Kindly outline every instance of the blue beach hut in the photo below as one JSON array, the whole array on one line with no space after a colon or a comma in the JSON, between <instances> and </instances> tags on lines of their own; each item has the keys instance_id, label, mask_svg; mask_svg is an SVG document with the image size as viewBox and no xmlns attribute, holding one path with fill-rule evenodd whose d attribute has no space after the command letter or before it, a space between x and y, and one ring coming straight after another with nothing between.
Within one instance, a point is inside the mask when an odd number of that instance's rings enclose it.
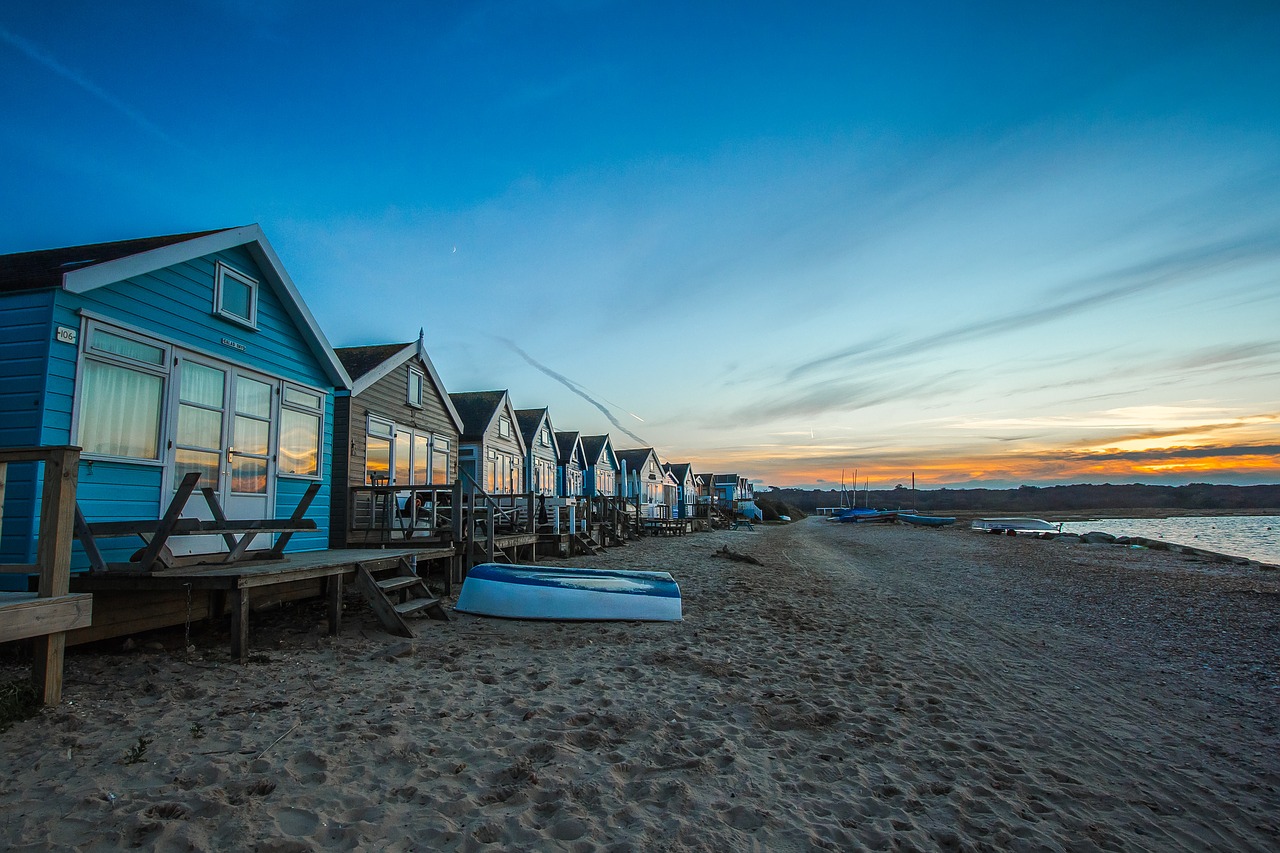
<instances>
[{"instance_id":1,"label":"blue beach hut","mask_svg":"<svg viewBox=\"0 0 1280 853\"><path fill-rule=\"evenodd\" d=\"M292 536L287 551L323 550L328 544L331 441L335 390L349 387L350 380L259 226L251 226L5 255L0 263L0 447L67 444L82 447L77 500L88 522L160 518L186 473L200 472L200 486L211 486L229 518L267 519L291 513L311 484L320 487L306 515L318 529ZM38 490L36 467L11 465L6 486L0 563L31 562ZM190 554L227 548L220 536L190 536L170 541ZM107 562L126 560L141 542L107 538L99 542ZM201 515L209 508L198 491L187 503L186 514ZM87 559L77 544L72 567L86 567ZM25 584L25 576L0 577Z\"/></svg>"}]
</instances>

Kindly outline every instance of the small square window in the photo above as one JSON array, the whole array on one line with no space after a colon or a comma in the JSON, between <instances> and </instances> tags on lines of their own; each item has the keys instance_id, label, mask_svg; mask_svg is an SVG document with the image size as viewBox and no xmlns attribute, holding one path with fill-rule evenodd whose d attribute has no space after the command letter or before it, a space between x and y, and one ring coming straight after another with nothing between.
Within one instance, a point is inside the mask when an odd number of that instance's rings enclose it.
<instances>
[{"instance_id":1,"label":"small square window","mask_svg":"<svg viewBox=\"0 0 1280 853\"><path fill-rule=\"evenodd\" d=\"M249 276L219 262L215 268L214 307L217 314L236 323L252 328L256 328L256 317L258 282Z\"/></svg>"},{"instance_id":2,"label":"small square window","mask_svg":"<svg viewBox=\"0 0 1280 853\"><path fill-rule=\"evenodd\" d=\"M417 408L423 407L424 393L424 374L414 369L409 369L408 374L408 397L407 401L410 406Z\"/></svg>"},{"instance_id":3,"label":"small square window","mask_svg":"<svg viewBox=\"0 0 1280 853\"><path fill-rule=\"evenodd\" d=\"M499 425L499 436L505 438L511 436L511 421L505 417L501 417Z\"/></svg>"}]
</instances>

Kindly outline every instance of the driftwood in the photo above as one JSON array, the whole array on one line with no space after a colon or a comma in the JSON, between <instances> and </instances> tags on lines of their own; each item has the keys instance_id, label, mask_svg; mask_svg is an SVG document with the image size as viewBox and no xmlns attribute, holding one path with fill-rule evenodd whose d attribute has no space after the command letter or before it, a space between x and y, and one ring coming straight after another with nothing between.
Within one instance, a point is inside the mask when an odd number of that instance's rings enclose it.
<instances>
[{"instance_id":1,"label":"driftwood","mask_svg":"<svg viewBox=\"0 0 1280 853\"><path fill-rule=\"evenodd\" d=\"M719 550L712 553L714 556L723 557L738 562L742 562L757 565L764 565L761 561L750 555L740 553L733 551L726 545Z\"/></svg>"}]
</instances>

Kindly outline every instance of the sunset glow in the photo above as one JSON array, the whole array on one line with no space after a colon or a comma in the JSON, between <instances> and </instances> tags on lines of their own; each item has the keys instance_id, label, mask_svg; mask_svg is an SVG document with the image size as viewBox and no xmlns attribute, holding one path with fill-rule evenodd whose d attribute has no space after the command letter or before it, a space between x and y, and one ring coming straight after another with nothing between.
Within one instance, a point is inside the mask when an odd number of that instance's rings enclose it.
<instances>
[{"instance_id":1,"label":"sunset glow","mask_svg":"<svg viewBox=\"0 0 1280 853\"><path fill-rule=\"evenodd\" d=\"M9 98L0 132L0 192L16 215L0 218L0 251L13 252L259 222L326 336L336 346L413 341L421 328L448 391L508 388L517 407L549 407L557 428L611 434L617 447L654 446L666 460L782 486L838 487L842 472L882 484L1009 486L1077 482L1280 482L1280 57L1280 6L1263 3L919 3L722 8L683 4L375 4L350 17L300 4L164 4L123 14L110 4L10 3L0 15L0 79Z\"/></svg>"}]
</instances>

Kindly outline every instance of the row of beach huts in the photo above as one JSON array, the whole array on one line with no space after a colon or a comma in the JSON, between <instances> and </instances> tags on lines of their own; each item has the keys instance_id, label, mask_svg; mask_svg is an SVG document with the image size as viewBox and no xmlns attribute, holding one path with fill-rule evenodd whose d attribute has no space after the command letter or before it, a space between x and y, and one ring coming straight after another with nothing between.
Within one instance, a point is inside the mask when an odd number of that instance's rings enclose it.
<instances>
[{"instance_id":1,"label":"row of beach huts","mask_svg":"<svg viewBox=\"0 0 1280 853\"><path fill-rule=\"evenodd\" d=\"M258 225L0 256L0 643L34 637L36 675L46 701L58 701L63 646L230 615L232 657L245 657L252 608L326 594L332 631L339 629L343 583L355 582L390 629L414 612L441 613L424 580L433 576L449 590L476 561L533 561L539 553L592 553L642 534L683 534L755 510L748 477L699 472L691 462L668 462L653 448L616 448L611 435L586 435L553 422L549 407L518 408L507 390L448 392L423 341L333 349Z\"/></svg>"}]
</instances>

